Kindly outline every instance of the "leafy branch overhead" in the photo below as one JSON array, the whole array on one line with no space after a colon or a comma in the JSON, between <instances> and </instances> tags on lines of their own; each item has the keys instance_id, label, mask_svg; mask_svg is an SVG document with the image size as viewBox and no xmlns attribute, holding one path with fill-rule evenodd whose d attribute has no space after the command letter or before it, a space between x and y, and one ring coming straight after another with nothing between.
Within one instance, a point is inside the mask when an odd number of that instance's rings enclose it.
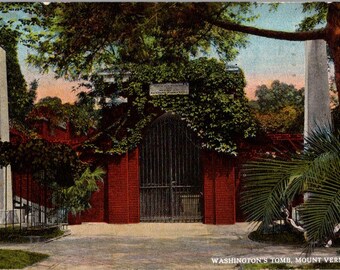
<instances>
[{"instance_id":1,"label":"leafy branch overhead","mask_svg":"<svg viewBox=\"0 0 340 270\"><path fill-rule=\"evenodd\" d=\"M215 3L208 2L194 3L176 2L146 3L137 2L107 3L61 3L53 2L48 5L41 3L1 3L2 18L2 26L18 32L27 46L35 49L35 53L30 56L29 61L44 71L51 68L60 76L74 79L87 77L99 68L111 68L113 64L130 62L141 63L153 63L187 61L190 56L200 53L209 53L213 47L224 61L232 60L236 55L239 48L246 45L246 34L250 34L270 38L300 41L315 39L324 39L328 44L330 52L335 64L335 76L337 88L340 89L340 50L339 41L340 15L340 3L304 3L302 12L306 14L305 19L300 23L298 32L287 32L268 29L260 29L250 25L258 16L256 12L256 3L223 2ZM274 10L277 5L271 4Z\"/></svg>"}]
</instances>

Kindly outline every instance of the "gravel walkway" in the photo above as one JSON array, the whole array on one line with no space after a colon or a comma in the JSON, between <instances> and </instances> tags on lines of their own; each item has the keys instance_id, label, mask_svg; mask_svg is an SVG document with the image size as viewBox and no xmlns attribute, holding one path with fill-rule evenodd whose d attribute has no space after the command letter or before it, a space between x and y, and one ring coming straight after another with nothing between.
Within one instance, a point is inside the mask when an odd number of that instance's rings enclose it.
<instances>
[{"instance_id":1,"label":"gravel walkway","mask_svg":"<svg viewBox=\"0 0 340 270\"><path fill-rule=\"evenodd\" d=\"M117 225L101 223L90 223L79 225L69 226L72 235L47 243L39 243L15 245L14 244L2 245L2 248L20 249L50 254L50 258L27 269L145 269L240 269L232 260L248 258L256 259L274 258L278 260L285 260L301 256L302 249L297 247L275 246L254 242L248 239L249 227L247 223L238 223L234 225L219 226L199 224L187 224L147 223L124 225ZM334 248L323 248L315 250L313 257L325 257L338 258ZM221 259L230 262L217 264L212 262L212 258Z\"/></svg>"}]
</instances>

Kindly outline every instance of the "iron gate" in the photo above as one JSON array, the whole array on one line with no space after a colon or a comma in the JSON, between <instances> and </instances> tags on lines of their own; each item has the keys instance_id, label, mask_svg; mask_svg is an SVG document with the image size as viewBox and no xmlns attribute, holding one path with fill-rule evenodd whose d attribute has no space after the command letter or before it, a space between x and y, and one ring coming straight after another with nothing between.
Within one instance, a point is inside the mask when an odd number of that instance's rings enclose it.
<instances>
[{"instance_id":1,"label":"iron gate","mask_svg":"<svg viewBox=\"0 0 340 270\"><path fill-rule=\"evenodd\" d=\"M156 120L151 126L145 137L144 142L141 148L140 171L140 207L141 221L154 222L202 222L202 182L200 170L199 149L199 143L195 134L187 127L186 123L176 116L169 114L165 114Z\"/></svg>"}]
</instances>

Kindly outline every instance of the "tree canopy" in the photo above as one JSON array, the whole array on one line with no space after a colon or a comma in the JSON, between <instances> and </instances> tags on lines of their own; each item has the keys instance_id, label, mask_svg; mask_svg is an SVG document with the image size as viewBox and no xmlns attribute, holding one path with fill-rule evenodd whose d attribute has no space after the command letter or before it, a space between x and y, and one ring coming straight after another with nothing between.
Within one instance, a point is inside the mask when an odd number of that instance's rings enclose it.
<instances>
[{"instance_id":1,"label":"tree canopy","mask_svg":"<svg viewBox=\"0 0 340 270\"><path fill-rule=\"evenodd\" d=\"M190 54L194 55L200 51L204 52L214 46L222 58L228 60L233 59L238 51L234 49L245 45L245 35L229 32L209 24L202 20L196 13L215 14L237 23L252 20L254 16L250 12L251 4L244 4L229 3L225 6L218 4L162 3L52 3L46 6L41 3L15 4L2 4L2 9L14 10L19 9L31 15L18 21L13 21L13 26L18 26L26 36L25 43L36 50L37 54L31 56L29 60L43 70L51 68L59 75L74 78L81 76L87 76L101 68L112 68L112 64L129 62L152 63L187 61Z\"/></svg>"},{"instance_id":2,"label":"tree canopy","mask_svg":"<svg viewBox=\"0 0 340 270\"><path fill-rule=\"evenodd\" d=\"M2 28L11 29L13 36L20 36L24 44L34 49L35 53L30 55L28 60L42 71L53 70L57 75L70 79L93 79L100 70L111 70L122 71L122 65L126 63L148 64L157 65L164 63L188 62L191 57L209 53L212 49L216 50L222 60L227 61L234 59L239 48L246 45L246 33L270 38L289 40L298 40L323 39L327 41L330 53L335 64L335 80L338 90L340 86L340 48L339 44L340 12L340 3L303 3L303 11L307 15L301 23L297 32L276 31L248 26L257 16L253 11L254 3L238 3L234 2L216 3L179 3L175 2L167 3L134 3L130 2L118 3L53 3L47 5L40 3L1 3L2 16L0 21ZM16 13L17 17L8 14L12 12ZM313 29L321 25L325 27L318 29ZM106 99L102 94L102 100Z\"/></svg>"},{"instance_id":3,"label":"tree canopy","mask_svg":"<svg viewBox=\"0 0 340 270\"><path fill-rule=\"evenodd\" d=\"M256 3L221 2L217 3L206 2L196 3L175 2L145 3L138 2L106 3L61 3L53 2L48 5L41 3L1 3L2 16L1 20L3 27L14 29L21 33L26 45L35 49L36 53L29 57L29 61L37 66L43 71L51 68L60 76L75 79L80 77L85 79L102 68L108 68L112 69L115 65L128 62L149 63L188 61L190 56L208 52L213 48L217 51L221 58L227 61L233 59L237 53L238 48L246 45L246 34L250 34L270 38L297 41L317 39L323 39L327 42L331 56L335 64L335 79L338 90L340 86L340 48L339 43L340 15L340 3L303 3L303 12L307 13L297 32L288 32L257 28L247 25L257 17L253 12L253 7ZM20 16L12 17L7 13L20 11ZM318 29L313 29L321 25L325 27Z\"/></svg>"},{"instance_id":4,"label":"tree canopy","mask_svg":"<svg viewBox=\"0 0 340 270\"><path fill-rule=\"evenodd\" d=\"M172 2L166 3L143 3L139 2L109 3L59 3L53 2L48 5L41 3L1 3L3 27L14 29L20 34L23 42L31 48L35 49L35 53L29 56L29 61L44 71L51 69L58 75L70 79L84 79L89 80L98 88L95 92L91 92L93 98L99 98L102 107L108 112L109 108L106 99L113 100L112 96L119 96L119 89L114 93L106 91L98 73L103 70L120 73L127 69L127 63L140 65L141 67L154 66L160 67L165 63L169 64L180 63L187 65L193 57L201 56L207 54L212 50L216 50L222 60L227 62L235 58L239 48L247 45L246 33L271 38L289 40L298 40L323 39L327 41L330 53L335 63L335 81L339 89L339 42L337 42L339 25L339 3L303 3L303 11L307 15L301 23L297 32L287 32L264 29L248 26L258 16L254 12L255 3L238 3L234 2L216 3L203 2L199 3ZM287 112L294 110L293 117L297 117L300 113L293 108L286 107ZM20 16L16 19L6 13L19 12ZM313 29L321 25L325 26L320 29Z\"/></svg>"},{"instance_id":5,"label":"tree canopy","mask_svg":"<svg viewBox=\"0 0 340 270\"><path fill-rule=\"evenodd\" d=\"M255 93L257 100L250 102L264 131L272 133L303 133L304 105L304 89L302 88L298 90L294 86L276 80L272 82L270 87L263 85L258 86Z\"/></svg>"}]
</instances>

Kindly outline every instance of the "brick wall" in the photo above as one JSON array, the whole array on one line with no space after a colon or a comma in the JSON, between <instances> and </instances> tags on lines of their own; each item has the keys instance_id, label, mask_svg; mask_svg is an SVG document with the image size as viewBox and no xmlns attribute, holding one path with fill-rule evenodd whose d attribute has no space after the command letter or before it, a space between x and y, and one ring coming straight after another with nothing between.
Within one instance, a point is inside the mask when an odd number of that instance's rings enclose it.
<instances>
[{"instance_id":1,"label":"brick wall","mask_svg":"<svg viewBox=\"0 0 340 270\"><path fill-rule=\"evenodd\" d=\"M213 166L214 160L213 162L213 157L212 153L203 151L201 155L202 168L203 178L203 185L204 207L204 213L203 222L207 224L215 224L216 222L215 211L215 181L216 175Z\"/></svg>"},{"instance_id":2,"label":"brick wall","mask_svg":"<svg viewBox=\"0 0 340 270\"><path fill-rule=\"evenodd\" d=\"M42 120L38 121L36 121L33 125L33 126L37 131L41 137L42 138L47 140L50 141L62 142L71 140L71 132L69 126L69 124L65 124L65 127L61 127L57 126L58 127L52 127L50 126L48 121Z\"/></svg>"},{"instance_id":3,"label":"brick wall","mask_svg":"<svg viewBox=\"0 0 340 270\"><path fill-rule=\"evenodd\" d=\"M69 216L69 220L70 224L75 224L83 222L104 222L120 224L136 223L140 223L140 198L139 175L139 156L138 149L122 155L116 156L108 161L107 174L104 183L98 182L99 190L93 194L90 202L92 207L78 216ZM203 222L206 224L234 224L236 221L236 195L236 185L240 183L235 181L235 163L233 159L224 155L213 152L202 151L201 156L203 180L204 208L204 218Z\"/></svg>"},{"instance_id":4,"label":"brick wall","mask_svg":"<svg viewBox=\"0 0 340 270\"><path fill-rule=\"evenodd\" d=\"M107 191L107 223L137 223L140 221L139 206L139 158L138 149L135 150L120 156L115 157L113 161L109 163L108 168Z\"/></svg>"},{"instance_id":5,"label":"brick wall","mask_svg":"<svg viewBox=\"0 0 340 270\"><path fill-rule=\"evenodd\" d=\"M138 149L120 156L115 156L109 163L107 169L107 178L104 184L100 185L102 190L96 192L91 199L92 208L81 215L81 219L78 217L72 217L71 221L75 223L91 221L104 221L110 223L114 223L123 224L140 222L140 210L139 165L139 158ZM204 223L209 224L234 224L236 220L235 201L235 174L234 161L226 156L212 152L202 151L201 155L203 179L204 183L203 189L204 199Z\"/></svg>"},{"instance_id":6,"label":"brick wall","mask_svg":"<svg viewBox=\"0 0 340 270\"><path fill-rule=\"evenodd\" d=\"M202 161L204 185L204 223L209 224L233 224L236 222L235 211L235 175L234 162L226 156L212 152L202 151Z\"/></svg>"},{"instance_id":7,"label":"brick wall","mask_svg":"<svg viewBox=\"0 0 340 270\"><path fill-rule=\"evenodd\" d=\"M69 216L69 224L78 224L82 222L104 222L120 224L135 223L140 223L139 188L139 156L138 149L136 149L123 155L115 156L108 161L104 183L98 182L99 190L93 194L90 202L91 208L76 216Z\"/></svg>"},{"instance_id":8,"label":"brick wall","mask_svg":"<svg viewBox=\"0 0 340 270\"><path fill-rule=\"evenodd\" d=\"M128 153L121 155L116 157L109 163L107 172L108 176L107 187L108 198L107 221L109 223L129 223L129 203L128 182Z\"/></svg>"},{"instance_id":9,"label":"brick wall","mask_svg":"<svg viewBox=\"0 0 340 270\"><path fill-rule=\"evenodd\" d=\"M139 223L140 221L140 193L139 172L139 153L138 148L132 152L131 151L128 155L129 161L128 168L129 175L128 173L129 183L129 223Z\"/></svg>"}]
</instances>

